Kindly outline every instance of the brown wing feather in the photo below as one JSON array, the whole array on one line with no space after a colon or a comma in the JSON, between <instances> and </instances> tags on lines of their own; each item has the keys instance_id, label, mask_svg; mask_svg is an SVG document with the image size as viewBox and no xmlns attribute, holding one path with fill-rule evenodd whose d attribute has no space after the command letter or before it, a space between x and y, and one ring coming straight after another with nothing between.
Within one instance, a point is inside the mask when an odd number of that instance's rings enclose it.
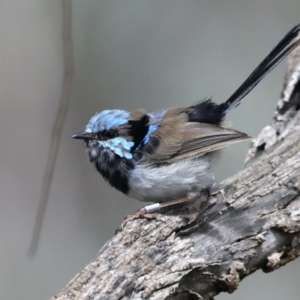
<instances>
[{"instance_id":1,"label":"brown wing feather","mask_svg":"<svg viewBox=\"0 0 300 300\"><path fill-rule=\"evenodd\" d=\"M180 114L161 122L160 127L151 135L150 140L154 137L160 141L159 145L153 153L146 153L149 160L158 163L169 163L178 161L187 158L191 158L200 157L207 153L219 150L232 144L246 140L250 138L248 135L238 131L210 124L190 122L186 122L185 114Z\"/></svg>"}]
</instances>

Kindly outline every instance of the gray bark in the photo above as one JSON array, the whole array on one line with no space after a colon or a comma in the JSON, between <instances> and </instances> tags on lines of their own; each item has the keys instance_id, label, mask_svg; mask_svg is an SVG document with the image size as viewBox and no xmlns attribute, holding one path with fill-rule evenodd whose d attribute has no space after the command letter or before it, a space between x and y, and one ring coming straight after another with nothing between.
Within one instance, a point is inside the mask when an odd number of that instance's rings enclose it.
<instances>
[{"instance_id":1,"label":"gray bark","mask_svg":"<svg viewBox=\"0 0 300 300\"><path fill-rule=\"evenodd\" d=\"M261 134L254 140L247 156L245 169L221 184L222 191L211 197L200 210L197 202L192 205L179 208L157 215L156 219L135 219L126 223L125 227L106 243L95 259L82 270L54 299L203 299L207 300L222 292L232 292L237 289L240 281L247 276L259 269L268 272L275 270L298 257L300 253L300 144L299 140L300 126L300 114L298 110L300 103L300 48L290 56L282 95L271 124L262 130Z\"/></svg>"}]
</instances>

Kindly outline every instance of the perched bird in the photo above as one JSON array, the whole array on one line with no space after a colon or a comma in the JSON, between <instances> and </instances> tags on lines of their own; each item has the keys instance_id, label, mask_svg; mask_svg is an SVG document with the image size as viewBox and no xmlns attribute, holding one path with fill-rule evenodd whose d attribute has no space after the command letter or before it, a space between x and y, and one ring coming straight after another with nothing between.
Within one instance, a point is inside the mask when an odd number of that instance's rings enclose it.
<instances>
[{"instance_id":1,"label":"perched bird","mask_svg":"<svg viewBox=\"0 0 300 300\"><path fill-rule=\"evenodd\" d=\"M104 110L91 118L83 133L75 134L73 138L83 140L90 160L109 184L126 195L139 200L156 203L143 208L144 213L154 212L163 207L193 200L198 197L203 190L210 190L215 181L212 171L212 160L219 150L230 145L250 138L247 134L221 126L226 115L233 109L240 104L243 99L281 60L300 44L298 37L300 29L300 24L289 31L286 35L234 93L223 103L217 104L208 99L194 105L165 109L150 113L140 109L130 112L123 110Z\"/></svg>"}]
</instances>

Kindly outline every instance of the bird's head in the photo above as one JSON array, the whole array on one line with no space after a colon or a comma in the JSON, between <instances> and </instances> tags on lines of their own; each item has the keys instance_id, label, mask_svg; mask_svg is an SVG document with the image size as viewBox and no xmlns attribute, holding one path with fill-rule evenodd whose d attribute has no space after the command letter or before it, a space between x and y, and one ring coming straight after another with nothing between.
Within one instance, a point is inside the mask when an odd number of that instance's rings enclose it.
<instances>
[{"instance_id":1,"label":"bird's head","mask_svg":"<svg viewBox=\"0 0 300 300\"><path fill-rule=\"evenodd\" d=\"M129 159L129 160L133 158L133 152L142 142L148 132L149 122L149 117L144 110L138 110L131 112L132 113L122 110L105 110L99 113L98 113L92 117L86 127L84 132L73 135L73 138L84 140L88 153L89 157L91 161L97 161L103 152L107 153L114 154L121 158Z\"/></svg>"}]
</instances>

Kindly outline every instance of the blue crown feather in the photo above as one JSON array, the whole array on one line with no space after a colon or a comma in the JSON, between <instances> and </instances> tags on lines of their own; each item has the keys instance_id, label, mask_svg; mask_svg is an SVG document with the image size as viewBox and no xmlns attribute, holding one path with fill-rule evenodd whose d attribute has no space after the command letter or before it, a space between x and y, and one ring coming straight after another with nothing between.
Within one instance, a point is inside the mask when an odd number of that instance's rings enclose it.
<instances>
[{"instance_id":1,"label":"blue crown feather","mask_svg":"<svg viewBox=\"0 0 300 300\"><path fill-rule=\"evenodd\" d=\"M129 112L122 110L105 110L101 112L92 117L86 127L86 132L97 132L105 130L109 130L113 127L115 127L123 125L127 123L129 118Z\"/></svg>"}]
</instances>

